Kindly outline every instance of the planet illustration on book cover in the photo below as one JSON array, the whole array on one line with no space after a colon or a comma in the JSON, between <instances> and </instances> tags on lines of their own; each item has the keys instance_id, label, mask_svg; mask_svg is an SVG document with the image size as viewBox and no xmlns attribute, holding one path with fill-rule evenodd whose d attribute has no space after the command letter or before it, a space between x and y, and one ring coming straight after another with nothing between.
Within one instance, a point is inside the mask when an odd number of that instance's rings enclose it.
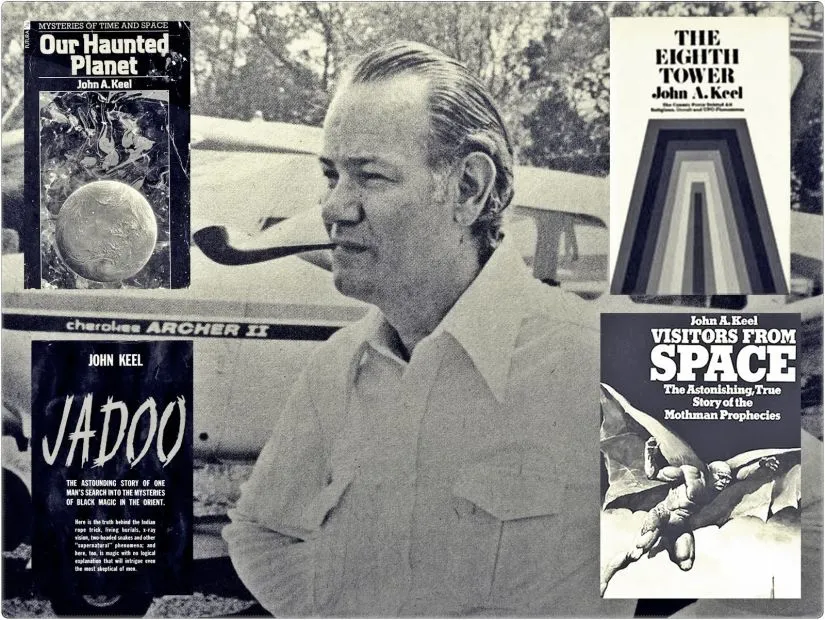
<instances>
[{"instance_id":1,"label":"planet illustration on book cover","mask_svg":"<svg viewBox=\"0 0 825 620\"><path fill-rule=\"evenodd\" d=\"M56 246L66 265L80 276L98 282L114 282L135 276L147 264L155 248L158 231L157 223L151 205L141 193L127 184L116 181L103 180L91 182L75 190L64 202L58 214L56 226Z\"/></svg>"},{"instance_id":2,"label":"planet illustration on book cover","mask_svg":"<svg viewBox=\"0 0 825 620\"><path fill-rule=\"evenodd\" d=\"M171 283L171 214L172 184L169 153L171 139L168 92L159 90L136 91L41 91L39 100L40 228L40 287L47 288L100 289L169 287Z\"/></svg>"}]
</instances>

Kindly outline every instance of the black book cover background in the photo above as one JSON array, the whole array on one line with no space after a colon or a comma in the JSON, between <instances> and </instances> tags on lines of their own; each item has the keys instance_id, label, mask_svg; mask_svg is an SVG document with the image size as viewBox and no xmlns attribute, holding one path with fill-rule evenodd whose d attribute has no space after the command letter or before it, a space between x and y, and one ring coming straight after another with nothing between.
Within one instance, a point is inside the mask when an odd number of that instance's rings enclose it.
<instances>
[{"instance_id":1,"label":"black book cover background","mask_svg":"<svg viewBox=\"0 0 825 620\"><path fill-rule=\"evenodd\" d=\"M191 592L192 546L192 343L188 341L124 342L83 341L36 342L32 342L33 412L32 447L34 520L32 566L36 585L45 592L52 588L99 594L116 594L124 587L158 594ZM154 438L145 456L132 468L127 460L126 437L114 456L101 467L92 467L104 423L100 408L110 396L125 403L131 416L148 397L155 398L159 418L167 404L182 396L186 404L186 423L181 449L164 467L159 459ZM80 572L76 570L73 546L75 519L156 519L156 564L139 566L137 572ZM164 506L66 506L66 480L124 479L164 480ZM78 442L72 462L66 466L70 432L74 429L83 397L94 393L91 421L96 434L90 443L89 461L81 465L82 441ZM144 362L144 367L89 367L89 354L138 353ZM53 466L46 463L43 450L44 436L53 450L66 396L75 396L62 445ZM136 457L146 441L149 425L144 414L138 424L134 440ZM172 415L166 429L164 447L169 452L177 435L177 415ZM109 447L114 440L118 415L113 415L110 424Z\"/></svg>"}]
</instances>

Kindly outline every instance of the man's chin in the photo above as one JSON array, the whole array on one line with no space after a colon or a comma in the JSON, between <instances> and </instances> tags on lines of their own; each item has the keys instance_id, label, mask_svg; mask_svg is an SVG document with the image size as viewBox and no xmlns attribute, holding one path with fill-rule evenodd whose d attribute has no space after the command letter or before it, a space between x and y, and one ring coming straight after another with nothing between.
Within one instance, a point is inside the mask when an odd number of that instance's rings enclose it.
<instances>
[{"instance_id":1,"label":"man's chin","mask_svg":"<svg viewBox=\"0 0 825 620\"><path fill-rule=\"evenodd\" d=\"M348 297L369 303L372 303L374 296L374 287L369 283L360 278L356 274L348 273L344 270L333 269L333 281L336 289L342 294Z\"/></svg>"}]
</instances>

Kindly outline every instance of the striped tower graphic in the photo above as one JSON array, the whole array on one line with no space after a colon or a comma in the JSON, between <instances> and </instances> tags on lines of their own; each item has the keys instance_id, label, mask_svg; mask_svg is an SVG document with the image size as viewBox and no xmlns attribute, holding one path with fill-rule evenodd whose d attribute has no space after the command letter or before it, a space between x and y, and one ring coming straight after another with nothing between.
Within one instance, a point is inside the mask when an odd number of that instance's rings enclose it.
<instances>
[{"instance_id":1,"label":"striped tower graphic","mask_svg":"<svg viewBox=\"0 0 825 620\"><path fill-rule=\"evenodd\" d=\"M746 294L784 294L788 292L746 122L742 119L668 120L649 120L610 291L617 294L677 295Z\"/></svg>"}]
</instances>

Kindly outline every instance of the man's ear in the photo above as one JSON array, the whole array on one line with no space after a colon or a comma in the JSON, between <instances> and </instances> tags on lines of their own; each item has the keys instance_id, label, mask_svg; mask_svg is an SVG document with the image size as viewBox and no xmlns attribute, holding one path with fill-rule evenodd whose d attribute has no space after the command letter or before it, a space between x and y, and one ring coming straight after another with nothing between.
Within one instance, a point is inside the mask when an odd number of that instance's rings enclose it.
<instances>
[{"instance_id":1,"label":"man's ear","mask_svg":"<svg viewBox=\"0 0 825 620\"><path fill-rule=\"evenodd\" d=\"M458 169L459 173L459 195L454 211L454 220L464 226L470 226L476 221L483 209L494 186L496 174L496 167L490 156L480 151L475 151L464 156Z\"/></svg>"}]
</instances>

